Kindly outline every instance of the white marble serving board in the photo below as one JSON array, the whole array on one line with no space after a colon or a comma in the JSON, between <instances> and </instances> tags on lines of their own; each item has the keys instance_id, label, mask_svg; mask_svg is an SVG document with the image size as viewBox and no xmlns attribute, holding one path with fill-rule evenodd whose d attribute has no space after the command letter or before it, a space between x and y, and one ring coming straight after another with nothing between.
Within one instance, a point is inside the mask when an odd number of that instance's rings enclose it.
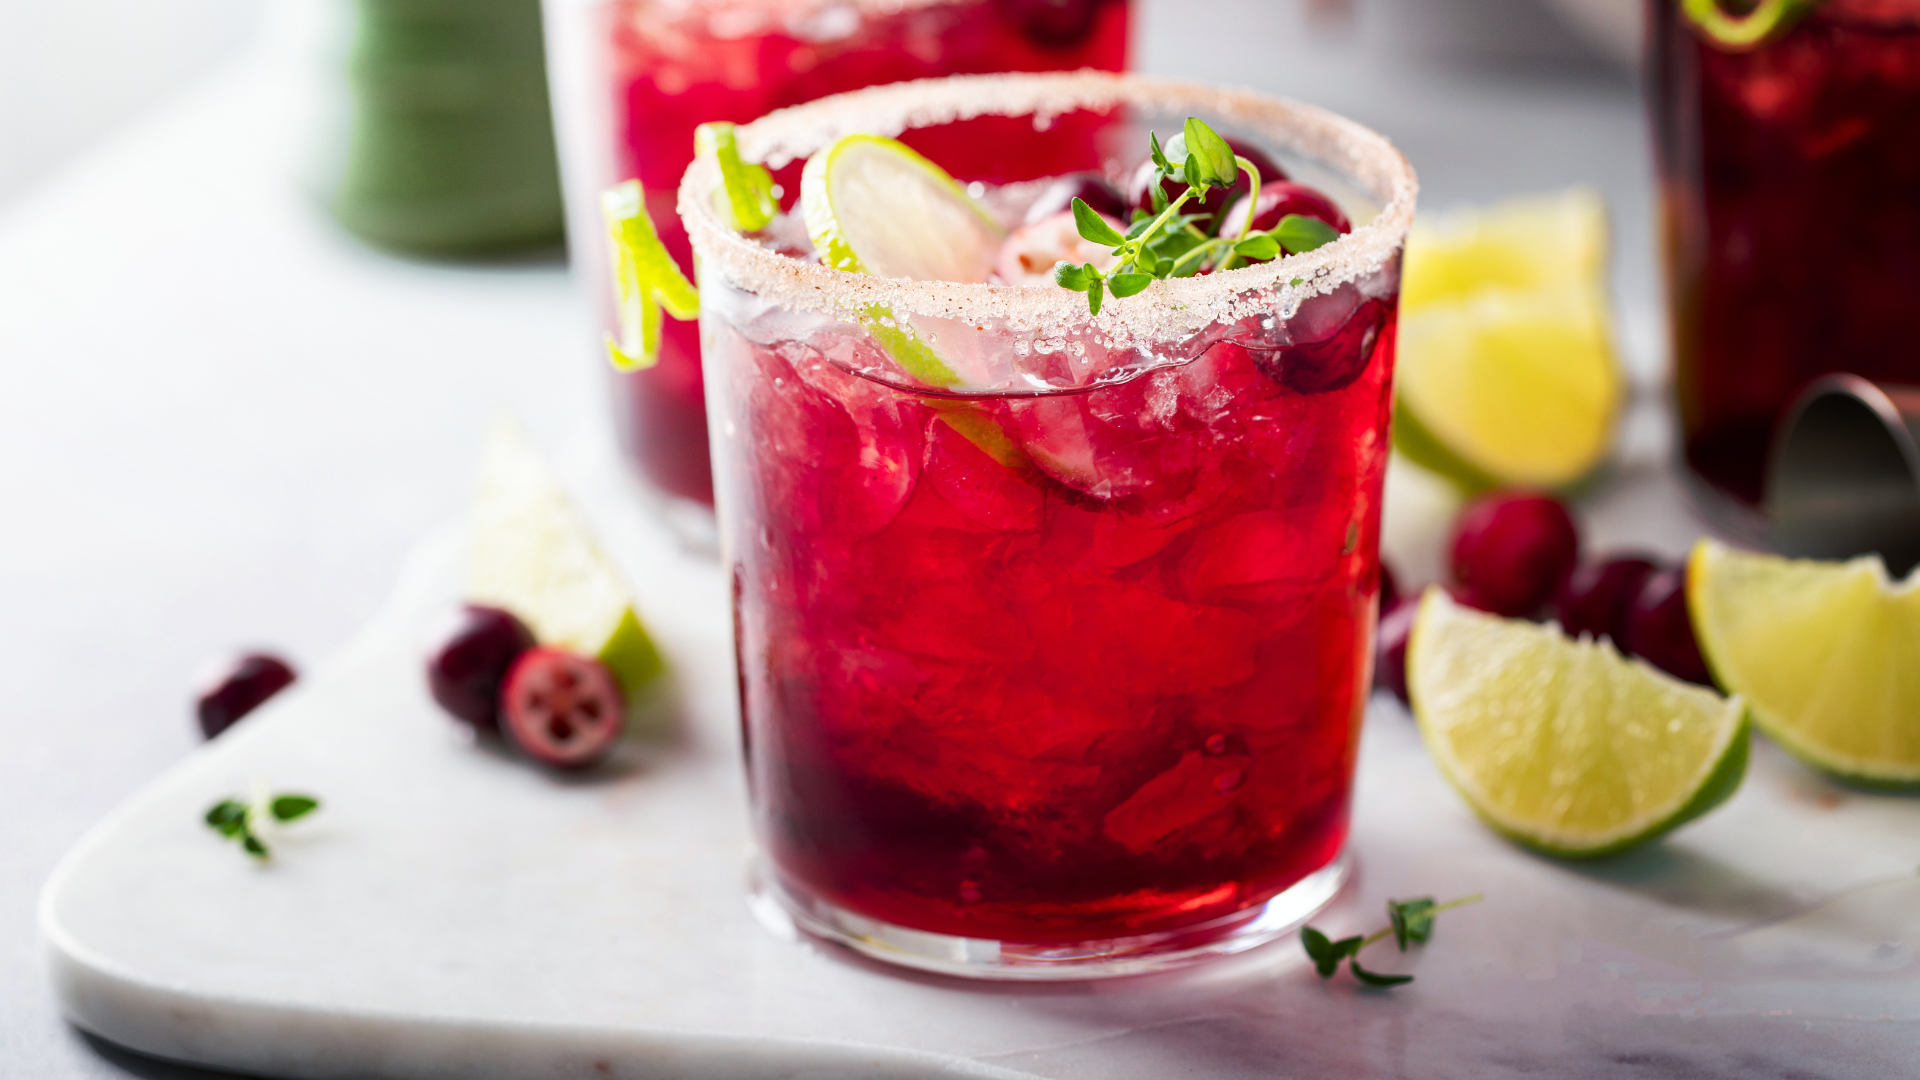
<instances>
[{"instance_id":1,"label":"white marble serving board","mask_svg":"<svg viewBox=\"0 0 1920 1080\"><path fill-rule=\"evenodd\" d=\"M456 597L459 537L453 529L424 543L387 609L341 656L127 802L76 847L45 887L40 920L53 982L65 1013L83 1028L147 1054L269 1076L435 1078L608 1077L1340 1077L1881 1076L1920 1072L1920 801L1838 789L1758 743L1746 787L1724 808L1651 849L1587 865L1546 861L1485 831L1433 770L1403 709L1376 697L1360 762L1351 885L1314 923L1336 935L1376 929L1387 897L1485 893L1485 902L1443 916L1432 944L1401 957L1384 945L1367 957L1375 968L1417 972L1415 984L1383 993L1315 977L1293 937L1243 957L1165 975L1070 985L978 985L898 972L833 948L778 938L750 916L743 891L749 856L722 573L710 559L685 553L634 506L604 455L581 454L568 471L637 587L677 674L655 715L673 734L627 747L610 774L561 779L459 739L425 694L418 654L423 627ZM1677 552L1694 530L1658 469L1625 468L1587 508L1601 547L1631 537ZM257 784L321 795L324 810L275 841L276 860L257 867L199 822L208 804Z\"/></svg>"}]
</instances>

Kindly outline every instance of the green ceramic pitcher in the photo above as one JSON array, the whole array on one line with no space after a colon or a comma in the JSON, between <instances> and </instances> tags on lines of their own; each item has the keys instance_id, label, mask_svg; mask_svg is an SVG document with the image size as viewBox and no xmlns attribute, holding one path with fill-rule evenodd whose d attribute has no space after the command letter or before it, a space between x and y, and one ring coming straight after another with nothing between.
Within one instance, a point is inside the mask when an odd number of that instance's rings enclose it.
<instances>
[{"instance_id":1,"label":"green ceramic pitcher","mask_svg":"<svg viewBox=\"0 0 1920 1080\"><path fill-rule=\"evenodd\" d=\"M333 207L346 228L375 244L409 252L446 257L479 256L561 244L563 213L545 73L539 0L355 0L357 23L349 67L353 109L345 169Z\"/></svg>"}]
</instances>

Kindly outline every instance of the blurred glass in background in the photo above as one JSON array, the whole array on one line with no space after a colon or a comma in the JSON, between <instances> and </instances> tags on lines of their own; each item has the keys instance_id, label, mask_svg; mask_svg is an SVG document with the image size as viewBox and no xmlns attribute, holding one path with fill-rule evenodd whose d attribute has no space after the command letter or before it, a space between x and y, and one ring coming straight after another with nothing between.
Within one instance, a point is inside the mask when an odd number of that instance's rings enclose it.
<instances>
[{"instance_id":1,"label":"blurred glass in background","mask_svg":"<svg viewBox=\"0 0 1920 1080\"><path fill-rule=\"evenodd\" d=\"M675 208L678 181L693 157L694 128L707 121L747 122L775 109L839 92L894 81L969 73L1127 67L1130 0L749 0L547 0L548 37L568 188L572 247L604 327L613 328L611 279L597 270L605 264L598 194L613 183L637 177L646 188L647 207L669 251L691 276L691 249ZM697 323L669 321L656 365L616 376L616 419L628 458L684 534L699 541L710 535L713 497ZM993 178L967 165L993 148L984 141L947 160L959 175ZM778 174L788 206L798 194L798 162Z\"/></svg>"},{"instance_id":2,"label":"blurred glass in background","mask_svg":"<svg viewBox=\"0 0 1920 1080\"><path fill-rule=\"evenodd\" d=\"M1797 393L1819 374L1845 371L1884 383L1920 384L1920 75L1920 0L1768 0L1749 21L1736 21L1711 1L1652 0L1655 35L1650 75L1659 162L1675 388L1686 461L1705 507L1724 527L1759 540L1766 524L1756 518L1776 423Z\"/></svg>"}]
</instances>

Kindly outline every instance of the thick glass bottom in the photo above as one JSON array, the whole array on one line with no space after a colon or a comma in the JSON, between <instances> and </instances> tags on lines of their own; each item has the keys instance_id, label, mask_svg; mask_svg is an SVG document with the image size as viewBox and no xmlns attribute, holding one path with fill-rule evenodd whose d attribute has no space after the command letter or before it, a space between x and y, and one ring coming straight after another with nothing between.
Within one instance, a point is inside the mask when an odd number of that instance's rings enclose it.
<instances>
[{"instance_id":1,"label":"thick glass bottom","mask_svg":"<svg viewBox=\"0 0 1920 1080\"><path fill-rule=\"evenodd\" d=\"M1146 935L1071 943L1031 944L960 937L908 929L857 914L826 901L785 878L763 858L755 863L749 903L756 917L776 935L791 939L800 933L845 946L874 959L943 975L996 980L1080 980L1149 973L1248 950L1296 930L1334 897L1347 877L1351 860L1344 851L1331 862L1264 903L1233 914L1188 927Z\"/></svg>"}]
</instances>

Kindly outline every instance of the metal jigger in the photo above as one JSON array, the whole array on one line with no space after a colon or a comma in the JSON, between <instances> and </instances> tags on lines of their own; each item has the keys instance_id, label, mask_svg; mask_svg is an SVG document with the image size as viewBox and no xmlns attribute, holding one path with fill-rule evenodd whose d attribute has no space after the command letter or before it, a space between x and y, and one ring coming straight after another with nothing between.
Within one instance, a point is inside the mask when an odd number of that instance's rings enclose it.
<instances>
[{"instance_id":1,"label":"metal jigger","mask_svg":"<svg viewBox=\"0 0 1920 1080\"><path fill-rule=\"evenodd\" d=\"M1849 374L1832 374L1815 379L1802 390L1777 426L1764 495L1775 549L1787 555L1836 560L1878 551L1896 580L1920 561L1920 388L1880 384Z\"/></svg>"}]
</instances>

